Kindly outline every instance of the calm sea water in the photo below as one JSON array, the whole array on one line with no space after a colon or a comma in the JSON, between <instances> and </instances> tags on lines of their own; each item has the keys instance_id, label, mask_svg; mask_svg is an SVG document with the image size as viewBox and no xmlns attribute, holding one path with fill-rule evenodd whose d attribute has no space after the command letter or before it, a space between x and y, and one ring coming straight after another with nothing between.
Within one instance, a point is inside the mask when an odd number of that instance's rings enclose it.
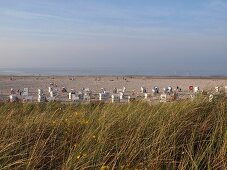
<instances>
[{"instance_id":1,"label":"calm sea water","mask_svg":"<svg viewBox=\"0 0 227 170\"><path fill-rule=\"evenodd\" d=\"M189 70L191 71L185 70L172 70L164 69L156 71L157 70L152 70L152 68L134 68L136 67L130 68L120 68L114 67L110 68L110 67L106 68L102 67L88 68L80 68L76 67L78 68L0 68L0 75L44 75L48 76L52 75L61 76L85 76L106 75L134 75L155 76L227 76L227 70Z\"/></svg>"}]
</instances>

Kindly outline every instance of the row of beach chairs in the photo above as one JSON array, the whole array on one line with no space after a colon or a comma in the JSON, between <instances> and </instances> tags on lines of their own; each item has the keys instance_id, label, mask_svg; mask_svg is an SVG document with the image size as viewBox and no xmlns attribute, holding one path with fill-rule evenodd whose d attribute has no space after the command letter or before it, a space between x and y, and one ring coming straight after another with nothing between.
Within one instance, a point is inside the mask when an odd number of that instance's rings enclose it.
<instances>
[{"instance_id":1,"label":"row of beach chairs","mask_svg":"<svg viewBox=\"0 0 227 170\"><path fill-rule=\"evenodd\" d=\"M139 96L135 91L130 92L124 87L121 89L114 88L112 93L108 92L105 88L102 88L99 93L94 93L88 88L84 88L78 92L72 89L68 92L64 86L60 91L56 86L52 86L48 87L48 91L49 95L46 95L42 89L38 89L37 98L37 102L55 101L57 100L61 101L62 95L59 94L65 94L65 101L76 102L89 102L92 100L97 101L95 100L106 102L110 101L114 103L115 102L129 102L138 99L143 99L148 100L152 97L154 97L161 102L173 101L179 99L179 95L182 93L182 89L178 86L175 90L170 86L165 87L161 92L159 87L153 87L149 93L146 87L141 87ZM10 102L15 102L21 100L25 102L34 101L34 97L30 93L28 88L24 88L22 92L20 91L18 95L14 89L11 89L9 98ZM227 93L227 86L221 87L218 86L214 88L214 92L210 94L209 99L211 102L213 99L215 94L218 93L223 92ZM197 93L202 92L198 86L194 87L190 85L188 91L192 99ZM4 100L1 97L0 95L0 100Z\"/></svg>"}]
</instances>

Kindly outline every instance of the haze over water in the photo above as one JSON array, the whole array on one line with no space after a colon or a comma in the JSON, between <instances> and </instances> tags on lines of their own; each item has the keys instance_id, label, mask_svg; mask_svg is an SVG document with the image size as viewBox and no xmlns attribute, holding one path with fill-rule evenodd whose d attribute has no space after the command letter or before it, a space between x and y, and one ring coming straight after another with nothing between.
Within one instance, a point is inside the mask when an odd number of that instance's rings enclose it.
<instances>
[{"instance_id":1,"label":"haze over water","mask_svg":"<svg viewBox=\"0 0 227 170\"><path fill-rule=\"evenodd\" d=\"M180 70L173 72L168 70L164 68L163 70L155 70L151 68L130 68L124 67L126 68L120 67L109 67L103 68L105 67L87 68L89 67L85 68L0 68L0 75L20 75L18 76L25 75L39 75L48 76L52 75L61 76L84 76L111 75L117 76L124 75L132 75L159 76L227 76L227 70L221 70L217 72L213 71L212 69L202 70L187 71L187 70L184 71Z\"/></svg>"},{"instance_id":2,"label":"haze over water","mask_svg":"<svg viewBox=\"0 0 227 170\"><path fill-rule=\"evenodd\" d=\"M21 74L31 75L36 74L53 75L120 75L124 74L131 75L219 75L226 75L227 71L227 0L190 0L186 1L174 0L136 0L78 0L74 1L70 0L6 0L0 2L0 69L0 74Z\"/></svg>"}]
</instances>

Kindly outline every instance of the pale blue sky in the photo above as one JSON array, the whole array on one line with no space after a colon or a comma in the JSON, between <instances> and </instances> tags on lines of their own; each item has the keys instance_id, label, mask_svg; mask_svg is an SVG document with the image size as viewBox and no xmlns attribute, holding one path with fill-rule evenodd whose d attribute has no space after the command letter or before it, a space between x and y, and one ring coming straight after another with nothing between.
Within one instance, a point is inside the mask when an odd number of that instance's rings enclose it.
<instances>
[{"instance_id":1,"label":"pale blue sky","mask_svg":"<svg viewBox=\"0 0 227 170\"><path fill-rule=\"evenodd\" d=\"M0 67L76 67L80 66L97 67L101 67L105 66L109 67L121 66L150 67L157 70L161 66L167 67L171 70L185 70L195 69L199 70L208 67L217 71L226 71L227 55L227 0L108 0L0 0Z\"/></svg>"}]
</instances>

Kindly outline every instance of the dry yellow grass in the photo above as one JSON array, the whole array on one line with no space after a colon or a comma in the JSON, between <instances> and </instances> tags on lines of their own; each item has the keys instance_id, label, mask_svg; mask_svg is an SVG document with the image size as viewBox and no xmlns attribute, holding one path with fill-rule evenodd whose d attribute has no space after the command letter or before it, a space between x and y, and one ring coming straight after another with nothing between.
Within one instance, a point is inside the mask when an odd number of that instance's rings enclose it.
<instances>
[{"instance_id":1,"label":"dry yellow grass","mask_svg":"<svg viewBox=\"0 0 227 170\"><path fill-rule=\"evenodd\" d=\"M227 144L227 102L226 98L222 97L211 104L205 98L199 98L193 101L184 101L171 103L152 105L142 102L138 102L127 104L106 104L68 105L57 103L34 104L6 103L0 103L0 169L106 169L210 169L226 169L227 155L226 156Z\"/></svg>"}]
</instances>

